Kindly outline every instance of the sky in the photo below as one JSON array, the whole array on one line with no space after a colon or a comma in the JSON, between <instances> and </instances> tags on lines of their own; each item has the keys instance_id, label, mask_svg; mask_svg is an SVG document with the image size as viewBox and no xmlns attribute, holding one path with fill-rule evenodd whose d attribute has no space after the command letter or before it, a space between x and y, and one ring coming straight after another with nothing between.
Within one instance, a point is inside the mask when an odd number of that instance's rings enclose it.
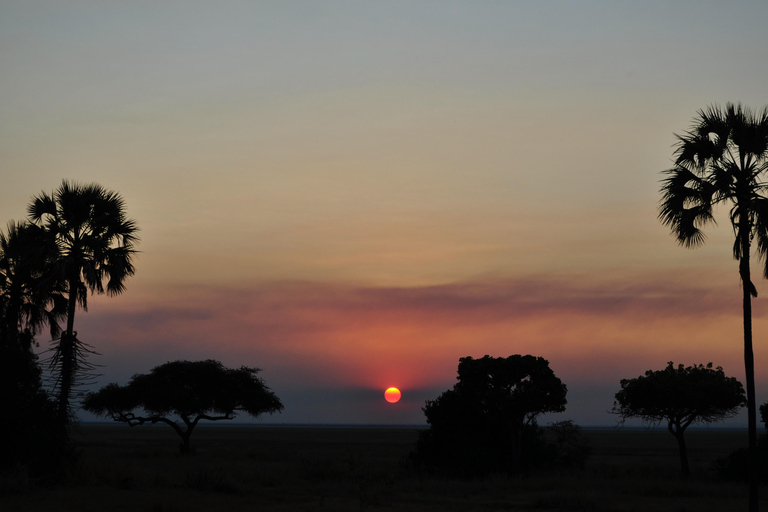
<instances>
[{"instance_id":1,"label":"sky","mask_svg":"<svg viewBox=\"0 0 768 512\"><path fill-rule=\"evenodd\" d=\"M120 193L141 230L135 272L120 297L93 297L75 319L79 337L97 349L98 385L126 380L169 360L214 358L231 367L253 366L286 407L282 414L258 418L259 423L424 424L422 406L455 384L458 358L526 354L544 357L569 389L567 411L541 420L571 419L582 425L614 425L618 418L608 413L621 380L674 363L713 363L744 382L740 276L731 255L732 231L722 211L703 248L682 249L657 219L661 172L671 166L675 135L688 129L699 108L733 101L758 109L767 104L768 3L761 1L574 1L158 2L0 1L0 222L24 219L29 198L69 180L98 183ZM768 283L760 279L753 311L758 404L768 400ZM402 389L402 401L389 405L382 394L390 385Z\"/></svg>"}]
</instances>

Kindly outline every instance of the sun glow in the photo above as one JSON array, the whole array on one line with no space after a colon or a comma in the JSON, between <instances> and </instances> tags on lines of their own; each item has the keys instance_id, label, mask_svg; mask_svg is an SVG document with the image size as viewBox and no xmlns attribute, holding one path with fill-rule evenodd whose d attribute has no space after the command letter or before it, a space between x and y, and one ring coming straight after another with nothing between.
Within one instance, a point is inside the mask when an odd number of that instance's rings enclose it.
<instances>
[{"instance_id":1,"label":"sun glow","mask_svg":"<svg viewBox=\"0 0 768 512\"><path fill-rule=\"evenodd\" d=\"M401 393L399 389L394 387L390 387L385 391L384 395L386 400L391 403L395 403L399 401L401 397Z\"/></svg>"}]
</instances>

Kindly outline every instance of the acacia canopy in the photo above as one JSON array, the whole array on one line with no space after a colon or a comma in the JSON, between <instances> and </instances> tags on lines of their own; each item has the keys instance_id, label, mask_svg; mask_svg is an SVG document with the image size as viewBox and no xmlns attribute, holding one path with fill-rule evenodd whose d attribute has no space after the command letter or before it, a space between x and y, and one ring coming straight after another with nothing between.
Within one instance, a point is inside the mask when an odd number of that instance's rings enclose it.
<instances>
[{"instance_id":1,"label":"acacia canopy","mask_svg":"<svg viewBox=\"0 0 768 512\"><path fill-rule=\"evenodd\" d=\"M255 417L263 413L280 412L283 408L282 403L257 375L260 369L243 366L237 369L226 368L217 360L200 361L172 361L156 367L147 374L135 374L125 387L113 383L87 396L83 405L86 410L99 415L109 415L116 421L127 423L131 426L162 422L172 426L182 439L181 452L188 452L190 448L189 440L193 429L200 420L216 421L233 419L239 411ZM174 417L180 418L186 428L174 421ZM139 414L142 409L145 414Z\"/></svg>"},{"instance_id":2,"label":"acacia canopy","mask_svg":"<svg viewBox=\"0 0 768 512\"><path fill-rule=\"evenodd\" d=\"M668 430L676 437L679 448L682 474L686 476L690 473L684 437L684 432L692 423L710 423L732 417L746 404L744 388L736 378L725 376L722 367L713 368L712 363L695 365L686 367L681 364L676 367L670 361L665 369L657 371L648 370L645 375L632 379L621 379L621 389L616 395L612 412L621 416L623 421L628 418L637 417L650 424L657 425L666 421Z\"/></svg>"}]
</instances>

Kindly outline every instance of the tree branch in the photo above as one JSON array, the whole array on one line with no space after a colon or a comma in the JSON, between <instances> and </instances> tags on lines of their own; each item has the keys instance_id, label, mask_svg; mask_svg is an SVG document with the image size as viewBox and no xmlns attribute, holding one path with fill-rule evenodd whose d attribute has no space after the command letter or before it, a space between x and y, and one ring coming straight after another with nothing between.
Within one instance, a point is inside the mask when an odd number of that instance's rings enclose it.
<instances>
[{"instance_id":1,"label":"tree branch","mask_svg":"<svg viewBox=\"0 0 768 512\"><path fill-rule=\"evenodd\" d=\"M182 438L184 433L177 423L170 419L162 416L155 415L146 417L138 416L132 413L119 412L111 414L114 421L117 421L126 423L131 427L139 426L147 422L154 424L160 422L165 423L172 427Z\"/></svg>"}]
</instances>

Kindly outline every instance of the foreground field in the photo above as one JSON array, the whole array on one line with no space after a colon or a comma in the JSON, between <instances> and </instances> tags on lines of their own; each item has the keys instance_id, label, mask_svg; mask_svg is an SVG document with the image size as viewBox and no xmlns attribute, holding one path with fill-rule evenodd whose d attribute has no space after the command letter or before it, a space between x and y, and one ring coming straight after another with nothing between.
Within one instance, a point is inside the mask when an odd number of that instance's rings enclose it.
<instances>
[{"instance_id":1,"label":"foreground field","mask_svg":"<svg viewBox=\"0 0 768 512\"><path fill-rule=\"evenodd\" d=\"M171 512L263 510L270 511L517 511L645 511L664 512L746 510L746 486L719 481L709 468L712 461L745 443L746 433L738 431L701 430L688 432L692 479L681 481L675 441L665 430L586 430L593 451L585 469L577 472L543 473L521 478L499 476L469 481L423 475L403 463L415 442L418 430L407 428L343 428L200 426L193 437L197 453L186 457L177 454L178 438L167 426L133 428L117 425L79 426L75 437L82 454L69 484L50 488L30 483L21 475L3 482L0 510L13 511L138 511ZM765 499L768 488L760 490Z\"/></svg>"}]
</instances>

